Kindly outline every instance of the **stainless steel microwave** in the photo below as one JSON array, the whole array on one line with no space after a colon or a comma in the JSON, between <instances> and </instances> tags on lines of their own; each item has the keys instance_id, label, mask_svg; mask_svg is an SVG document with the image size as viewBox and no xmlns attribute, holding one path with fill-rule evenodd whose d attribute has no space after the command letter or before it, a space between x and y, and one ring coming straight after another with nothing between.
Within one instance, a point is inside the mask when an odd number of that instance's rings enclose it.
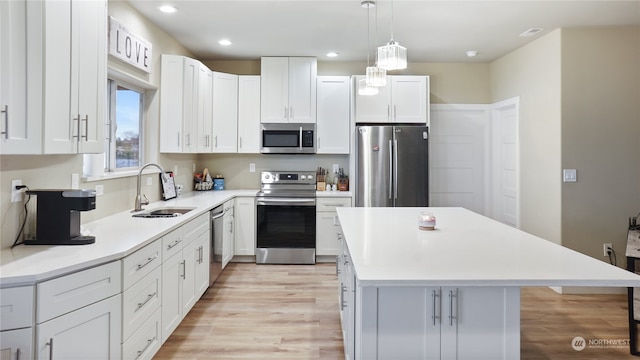
<instances>
[{"instance_id":1,"label":"stainless steel microwave","mask_svg":"<svg viewBox=\"0 0 640 360\"><path fill-rule=\"evenodd\" d=\"M315 124L301 123L294 124L292 123L283 124L263 123L261 126L261 153L280 154L316 154L315 131Z\"/></svg>"}]
</instances>

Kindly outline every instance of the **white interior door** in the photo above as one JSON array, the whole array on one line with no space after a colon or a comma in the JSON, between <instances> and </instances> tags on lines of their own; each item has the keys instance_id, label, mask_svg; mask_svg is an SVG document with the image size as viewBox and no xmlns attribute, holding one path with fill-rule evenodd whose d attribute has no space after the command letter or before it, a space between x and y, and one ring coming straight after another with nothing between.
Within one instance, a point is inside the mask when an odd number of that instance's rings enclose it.
<instances>
[{"instance_id":1,"label":"white interior door","mask_svg":"<svg viewBox=\"0 0 640 360\"><path fill-rule=\"evenodd\" d=\"M481 214L486 214L485 208L486 180L486 166L488 162L486 158L488 141L489 109L488 105L450 105L438 104L432 105L430 135L430 206L460 206Z\"/></svg>"},{"instance_id":2,"label":"white interior door","mask_svg":"<svg viewBox=\"0 0 640 360\"><path fill-rule=\"evenodd\" d=\"M491 167L492 181L490 201L490 217L514 227L519 228L519 168L518 164L519 154L519 98L512 98L492 105L491 116L491 146L492 150L491 159Z\"/></svg>"}]
</instances>

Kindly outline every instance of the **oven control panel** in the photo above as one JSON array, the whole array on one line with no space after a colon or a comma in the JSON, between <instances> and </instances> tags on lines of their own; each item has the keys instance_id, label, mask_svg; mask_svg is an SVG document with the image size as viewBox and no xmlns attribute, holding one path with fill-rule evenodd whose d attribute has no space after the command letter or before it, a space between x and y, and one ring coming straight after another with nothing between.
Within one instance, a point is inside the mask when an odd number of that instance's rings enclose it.
<instances>
[{"instance_id":1,"label":"oven control panel","mask_svg":"<svg viewBox=\"0 0 640 360\"><path fill-rule=\"evenodd\" d=\"M315 184L315 172L311 171L263 171L261 174L261 183L264 184Z\"/></svg>"}]
</instances>

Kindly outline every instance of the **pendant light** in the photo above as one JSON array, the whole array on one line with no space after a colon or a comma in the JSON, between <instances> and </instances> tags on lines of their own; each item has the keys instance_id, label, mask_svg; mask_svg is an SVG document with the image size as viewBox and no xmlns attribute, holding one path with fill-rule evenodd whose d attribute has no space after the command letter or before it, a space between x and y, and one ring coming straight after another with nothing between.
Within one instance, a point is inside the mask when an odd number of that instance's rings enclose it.
<instances>
[{"instance_id":1,"label":"pendant light","mask_svg":"<svg viewBox=\"0 0 640 360\"><path fill-rule=\"evenodd\" d=\"M391 2L391 40L384 46L377 47L378 66L387 70L398 70L407 68L407 49L396 42L393 38L393 31L394 15L393 0Z\"/></svg>"},{"instance_id":2,"label":"pendant light","mask_svg":"<svg viewBox=\"0 0 640 360\"><path fill-rule=\"evenodd\" d=\"M375 95L379 92L378 88L373 86L369 84L366 77L363 79L359 80L358 85L358 95ZM361 2L361 6L367 8L367 42L366 46L367 52L367 71L369 68L369 12L368 8L375 6L375 2L371 0L365 0Z\"/></svg>"},{"instance_id":3,"label":"pendant light","mask_svg":"<svg viewBox=\"0 0 640 360\"><path fill-rule=\"evenodd\" d=\"M378 61L376 56L376 66L368 66L366 69L366 80L368 85L376 87L382 87L386 86L386 70L378 66ZM377 28L378 30L377 21L378 17L377 16L377 8L376 6L375 23L375 33L374 44L377 43ZM368 19L370 14L367 14ZM368 24L369 27L369 21Z\"/></svg>"}]
</instances>

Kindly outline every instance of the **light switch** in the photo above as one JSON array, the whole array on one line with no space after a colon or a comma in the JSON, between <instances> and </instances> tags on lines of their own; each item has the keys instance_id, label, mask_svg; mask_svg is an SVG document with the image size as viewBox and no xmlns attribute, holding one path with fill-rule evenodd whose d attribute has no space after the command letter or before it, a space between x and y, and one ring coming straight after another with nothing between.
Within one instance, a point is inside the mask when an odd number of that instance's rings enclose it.
<instances>
[{"instance_id":1,"label":"light switch","mask_svg":"<svg viewBox=\"0 0 640 360\"><path fill-rule=\"evenodd\" d=\"M563 182L577 182L577 173L576 169L563 169Z\"/></svg>"}]
</instances>

